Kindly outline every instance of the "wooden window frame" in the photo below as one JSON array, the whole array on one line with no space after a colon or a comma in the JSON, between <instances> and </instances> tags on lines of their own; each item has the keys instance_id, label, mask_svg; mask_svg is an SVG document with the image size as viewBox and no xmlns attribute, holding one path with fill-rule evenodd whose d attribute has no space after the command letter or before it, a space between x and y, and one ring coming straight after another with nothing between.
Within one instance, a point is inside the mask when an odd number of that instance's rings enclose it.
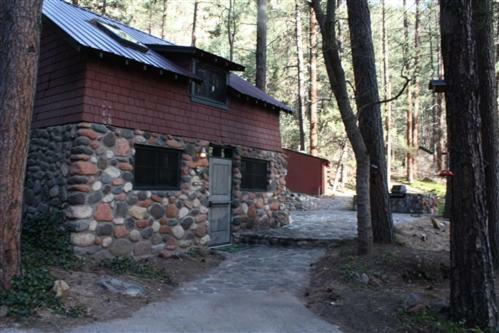
<instances>
[{"instance_id":1,"label":"wooden window frame","mask_svg":"<svg viewBox=\"0 0 499 333\"><path fill-rule=\"evenodd\" d=\"M140 144L134 146L135 150L134 161L134 184L133 188L136 190L156 190L163 191L180 190L181 180L181 172L182 152L181 150L168 148L149 145L144 145ZM136 180L137 168L137 159L136 161L137 154L137 150L141 149L158 152L162 151L166 153L177 153L177 162L176 169L177 173L176 178L176 185L161 184L159 185L137 184ZM160 167L155 167L156 170Z\"/></svg>"},{"instance_id":2,"label":"wooden window frame","mask_svg":"<svg viewBox=\"0 0 499 333\"><path fill-rule=\"evenodd\" d=\"M251 158L242 157L241 160L241 177L242 175L241 182L241 191L250 192L266 192L268 191L269 181L269 173L268 175L269 170L270 162L266 160ZM243 161L253 162L265 164L265 187L263 188L255 187L255 184L251 183L252 187L244 187L243 183L245 178L243 173L242 166Z\"/></svg>"},{"instance_id":3,"label":"wooden window frame","mask_svg":"<svg viewBox=\"0 0 499 333\"><path fill-rule=\"evenodd\" d=\"M197 83L192 81L190 90L191 100L198 103L218 108L228 110L228 94L229 84L227 72L222 69L216 68L218 67L203 62L203 66L210 70L210 71L224 73L226 80L226 86L225 99L223 102L209 98L210 97L202 96L196 94L196 87L195 89ZM198 59L194 59L192 64L193 72L195 75L197 70L197 66L201 63Z\"/></svg>"}]
</instances>

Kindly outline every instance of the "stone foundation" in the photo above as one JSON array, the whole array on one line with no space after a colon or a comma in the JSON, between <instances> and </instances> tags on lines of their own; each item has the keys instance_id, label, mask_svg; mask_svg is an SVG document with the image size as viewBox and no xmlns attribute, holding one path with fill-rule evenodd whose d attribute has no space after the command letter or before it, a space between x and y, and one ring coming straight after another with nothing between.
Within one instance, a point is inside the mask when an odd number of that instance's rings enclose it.
<instances>
[{"instance_id":1,"label":"stone foundation","mask_svg":"<svg viewBox=\"0 0 499 333\"><path fill-rule=\"evenodd\" d=\"M33 130L30 143L25 193L25 217L32 217L47 213L54 209L63 209L65 214L65 224L71 231L71 240L77 254L94 256L100 258L132 255L138 257L160 254L167 256L199 246L207 246L209 242L208 228L209 200L209 159L197 157L202 148L207 149L210 143L207 141L169 136L90 123L81 123ZM232 226L233 238L237 240L240 229L277 227L288 223L288 217L284 202L286 163L284 154L235 146L233 161L233 193ZM156 191L134 190L134 144L143 144L182 150L180 190L172 191ZM241 176L239 169L241 157L261 158L269 161L269 192L242 192L240 188Z\"/></svg>"}]
</instances>

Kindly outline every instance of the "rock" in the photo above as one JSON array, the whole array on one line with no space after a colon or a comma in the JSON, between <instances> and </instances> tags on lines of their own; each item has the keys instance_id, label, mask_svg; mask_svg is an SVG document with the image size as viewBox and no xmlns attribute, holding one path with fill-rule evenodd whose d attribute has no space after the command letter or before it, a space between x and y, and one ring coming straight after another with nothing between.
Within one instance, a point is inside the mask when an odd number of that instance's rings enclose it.
<instances>
[{"instance_id":1,"label":"rock","mask_svg":"<svg viewBox=\"0 0 499 333\"><path fill-rule=\"evenodd\" d=\"M140 240L141 236L140 232L137 230L132 230L129 235L130 240L133 240L131 241L136 242Z\"/></svg>"},{"instance_id":2,"label":"rock","mask_svg":"<svg viewBox=\"0 0 499 333\"><path fill-rule=\"evenodd\" d=\"M113 240L113 238L111 237L104 237L106 238L102 239L102 246L105 248L109 247Z\"/></svg>"},{"instance_id":3,"label":"rock","mask_svg":"<svg viewBox=\"0 0 499 333\"><path fill-rule=\"evenodd\" d=\"M54 283L52 290L56 293L56 297L59 298L63 297L69 290L70 288L68 284L63 280L56 280Z\"/></svg>"},{"instance_id":4,"label":"rock","mask_svg":"<svg viewBox=\"0 0 499 333\"><path fill-rule=\"evenodd\" d=\"M181 219L186 216L187 216L189 211L186 207L182 207L178 212L178 218Z\"/></svg>"},{"instance_id":5,"label":"rock","mask_svg":"<svg viewBox=\"0 0 499 333\"><path fill-rule=\"evenodd\" d=\"M147 209L143 207L138 206L134 206L129 209L129 214L136 219L140 220L145 218L147 215Z\"/></svg>"},{"instance_id":6,"label":"rock","mask_svg":"<svg viewBox=\"0 0 499 333\"><path fill-rule=\"evenodd\" d=\"M109 248L109 251L115 256L125 256L129 254L132 250L133 246L131 242L129 240L125 239L118 239L113 242Z\"/></svg>"},{"instance_id":7,"label":"rock","mask_svg":"<svg viewBox=\"0 0 499 333\"><path fill-rule=\"evenodd\" d=\"M115 145L116 139L114 134L110 132L104 136L102 140L103 143L108 147L113 147Z\"/></svg>"},{"instance_id":8,"label":"rock","mask_svg":"<svg viewBox=\"0 0 499 333\"><path fill-rule=\"evenodd\" d=\"M74 245L82 247L90 246L94 244L95 240L95 234L93 233L85 232L83 233L72 233L71 236L71 243Z\"/></svg>"},{"instance_id":9,"label":"rock","mask_svg":"<svg viewBox=\"0 0 499 333\"><path fill-rule=\"evenodd\" d=\"M69 231L72 232L81 232L86 230L89 229L90 223L90 221L88 220L75 220L73 221L69 221L64 224Z\"/></svg>"},{"instance_id":10,"label":"rock","mask_svg":"<svg viewBox=\"0 0 499 333\"><path fill-rule=\"evenodd\" d=\"M184 235L184 230L181 225L177 225L172 228L171 229L172 233L177 239L181 239Z\"/></svg>"},{"instance_id":11,"label":"rock","mask_svg":"<svg viewBox=\"0 0 499 333\"><path fill-rule=\"evenodd\" d=\"M158 232L161 226L161 224L159 222L155 221L154 221L152 225L152 228L154 232Z\"/></svg>"},{"instance_id":12,"label":"rock","mask_svg":"<svg viewBox=\"0 0 499 333\"><path fill-rule=\"evenodd\" d=\"M152 228L150 227L148 228L144 228L146 229L142 230L141 234L142 238L147 239L151 238L154 232Z\"/></svg>"},{"instance_id":13,"label":"rock","mask_svg":"<svg viewBox=\"0 0 499 333\"><path fill-rule=\"evenodd\" d=\"M99 224L98 225L96 229L96 235L99 236L111 236L113 233L113 226L110 224L101 224L103 223Z\"/></svg>"},{"instance_id":14,"label":"rock","mask_svg":"<svg viewBox=\"0 0 499 333\"><path fill-rule=\"evenodd\" d=\"M169 204L166 208L166 216L169 218L173 218L177 217L178 212L178 208L173 204Z\"/></svg>"},{"instance_id":15,"label":"rock","mask_svg":"<svg viewBox=\"0 0 499 333\"><path fill-rule=\"evenodd\" d=\"M121 139L116 140L116 146L114 150L114 152L116 156L126 156L129 154L130 150L130 146L129 141L123 138L119 138Z\"/></svg>"},{"instance_id":16,"label":"rock","mask_svg":"<svg viewBox=\"0 0 499 333\"><path fill-rule=\"evenodd\" d=\"M194 223L194 219L191 217L185 217L181 222L181 226L182 226L184 230L188 230L193 224Z\"/></svg>"},{"instance_id":17,"label":"rock","mask_svg":"<svg viewBox=\"0 0 499 333\"><path fill-rule=\"evenodd\" d=\"M150 213L154 219L158 220L164 215L165 211L165 210L162 205L158 204L153 204L150 208Z\"/></svg>"},{"instance_id":18,"label":"rock","mask_svg":"<svg viewBox=\"0 0 499 333\"><path fill-rule=\"evenodd\" d=\"M126 282L122 280L108 276L104 276L99 280L99 284L105 289L110 292L124 295L134 297L141 296L145 296L145 289L141 286L137 284L133 283Z\"/></svg>"},{"instance_id":19,"label":"rock","mask_svg":"<svg viewBox=\"0 0 499 333\"><path fill-rule=\"evenodd\" d=\"M96 166L93 163L81 161L77 161L79 162L73 162L70 167L70 173L74 175L93 175L97 174L98 170Z\"/></svg>"},{"instance_id":20,"label":"rock","mask_svg":"<svg viewBox=\"0 0 499 333\"><path fill-rule=\"evenodd\" d=\"M87 137L88 138L92 140L94 140L99 136L95 132L89 129L79 129L78 131L78 135Z\"/></svg>"},{"instance_id":21,"label":"rock","mask_svg":"<svg viewBox=\"0 0 499 333\"><path fill-rule=\"evenodd\" d=\"M108 194L102 198L102 201L106 203L111 203L109 202L113 201L114 198L114 194L110 193Z\"/></svg>"},{"instance_id":22,"label":"rock","mask_svg":"<svg viewBox=\"0 0 499 333\"><path fill-rule=\"evenodd\" d=\"M105 173L111 177L111 178L115 178L119 177L121 173L119 169L113 166L109 166L104 170L104 174Z\"/></svg>"},{"instance_id":23,"label":"rock","mask_svg":"<svg viewBox=\"0 0 499 333\"><path fill-rule=\"evenodd\" d=\"M123 238L127 236L128 235L128 231L126 227L121 225L114 227L114 236L117 238Z\"/></svg>"},{"instance_id":24,"label":"rock","mask_svg":"<svg viewBox=\"0 0 499 333\"><path fill-rule=\"evenodd\" d=\"M132 183L128 182L126 183L125 183L123 187L123 191L128 193L129 192L133 189L133 187Z\"/></svg>"},{"instance_id":25,"label":"rock","mask_svg":"<svg viewBox=\"0 0 499 333\"><path fill-rule=\"evenodd\" d=\"M102 182L98 181L96 181L92 186L92 190L95 191L99 191L102 187Z\"/></svg>"},{"instance_id":26,"label":"rock","mask_svg":"<svg viewBox=\"0 0 499 333\"><path fill-rule=\"evenodd\" d=\"M142 256L146 255L151 254L152 250L152 246L150 242L146 241L137 242L134 248L134 255L137 256Z\"/></svg>"},{"instance_id":27,"label":"rock","mask_svg":"<svg viewBox=\"0 0 499 333\"><path fill-rule=\"evenodd\" d=\"M98 203L96 207L96 212L95 210L94 218L98 221L106 221L111 222L113 219L113 212L111 208L108 204L104 203Z\"/></svg>"},{"instance_id":28,"label":"rock","mask_svg":"<svg viewBox=\"0 0 499 333\"><path fill-rule=\"evenodd\" d=\"M368 275L365 273L363 273L359 276L358 281L361 283L366 285L368 284L370 280Z\"/></svg>"},{"instance_id":29,"label":"rock","mask_svg":"<svg viewBox=\"0 0 499 333\"><path fill-rule=\"evenodd\" d=\"M86 219L91 217L92 215L92 207L87 205L79 205L77 206L69 206L66 211L66 215L68 218L77 219Z\"/></svg>"}]
</instances>

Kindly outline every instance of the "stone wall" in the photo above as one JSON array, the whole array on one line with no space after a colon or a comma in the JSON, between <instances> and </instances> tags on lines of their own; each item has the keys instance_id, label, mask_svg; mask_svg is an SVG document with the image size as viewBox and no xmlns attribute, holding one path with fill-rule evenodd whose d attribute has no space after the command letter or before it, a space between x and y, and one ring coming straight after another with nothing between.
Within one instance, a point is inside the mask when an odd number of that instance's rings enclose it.
<instances>
[{"instance_id":1,"label":"stone wall","mask_svg":"<svg viewBox=\"0 0 499 333\"><path fill-rule=\"evenodd\" d=\"M62 126L56 126L44 129L34 129L31 133L28 157L27 161L24 197L24 218L30 218L48 214L52 210L61 208L67 197L66 181L69 170L69 166L71 152L75 135L75 128L71 125L64 125Z\"/></svg>"},{"instance_id":2,"label":"stone wall","mask_svg":"<svg viewBox=\"0 0 499 333\"><path fill-rule=\"evenodd\" d=\"M238 147L234 152L233 163L233 196L232 227L233 235L236 240L240 231L246 229L274 228L289 224L288 211L285 203L286 181L285 182L287 161L284 153L265 151L242 147ZM267 191L261 192L248 192L241 190L241 174L240 170L241 162L241 157L245 157L265 160L269 161L268 174L269 183Z\"/></svg>"},{"instance_id":3,"label":"stone wall","mask_svg":"<svg viewBox=\"0 0 499 333\"><path fill-rule=\"evenodd\" d=\"M175 137L161 134L118 128L100 124L81 123L33 130L27 173L25 211L30 217L57 207L64 209L67 227L71 230L71 239L76 253L100 258L131 255L141 257L156 254L167 256L199 246L207 246L209 242L208 227L209 184L208 159L198 157L201 150L210 146L208 141ZM233 161L233 236L236 241L240 228L260 228L280 226L288 222L284 201L286 163L284 154L236 146ZM134 168L134 144L143 144L182 150L180 189L175 191L151 191L133 190ZM241 156L270 160L268 192L252 193L240 191L241 175L239 169Z\"/></svg>"}]
</instances>

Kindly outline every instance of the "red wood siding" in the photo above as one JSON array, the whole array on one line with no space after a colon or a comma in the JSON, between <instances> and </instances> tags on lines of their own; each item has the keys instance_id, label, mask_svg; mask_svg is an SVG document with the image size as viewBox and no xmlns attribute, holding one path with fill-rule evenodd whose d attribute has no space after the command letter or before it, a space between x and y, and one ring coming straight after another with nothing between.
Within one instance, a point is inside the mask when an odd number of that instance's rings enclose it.
<instances>
[{"instance_id":1,"label":"red wood siding","mask_svg":"<svg viewBox=\"0 0 499 333\"><path fill-rule=\"evenodd\" d=\"M41 45L38 74L37 88L32 127L44 127L80 121L82 120L84 88L84 83L85 63L82 55L78 52L66 41L63 33L58 30L53 25L46 22L44 24L41 39Z\"/></svg>"},{"instance_id":2,"label":"red wood siding","mask_svg":"<svg viewBox=\"0 0 499 333\"><path fill-rule=\"evenodd\" d=\"M284 149L285 154L287 155L288 161L286 181L287 187L294 192L310 194L311 195L323 195L326 189L326 169L328 165L328 161L324 159L286 149Z\"/></svg>"},{"instance_id":3,"label":"red wood siding","mask_svg":"<svg viewBox=\"0 0 499 333\"><path fill-rule=\"evenodd\" d=\"M188 81L170 79L151 73L100 60L90 60L87 64L83 117L85 121L111 124L118 127L133 128L162 133L208 140L213 143L240 145L275 151L281 151L278 113L235 98L229 98L228 111L192 102L189 93Z\"/></svg>"}]
</instances>

